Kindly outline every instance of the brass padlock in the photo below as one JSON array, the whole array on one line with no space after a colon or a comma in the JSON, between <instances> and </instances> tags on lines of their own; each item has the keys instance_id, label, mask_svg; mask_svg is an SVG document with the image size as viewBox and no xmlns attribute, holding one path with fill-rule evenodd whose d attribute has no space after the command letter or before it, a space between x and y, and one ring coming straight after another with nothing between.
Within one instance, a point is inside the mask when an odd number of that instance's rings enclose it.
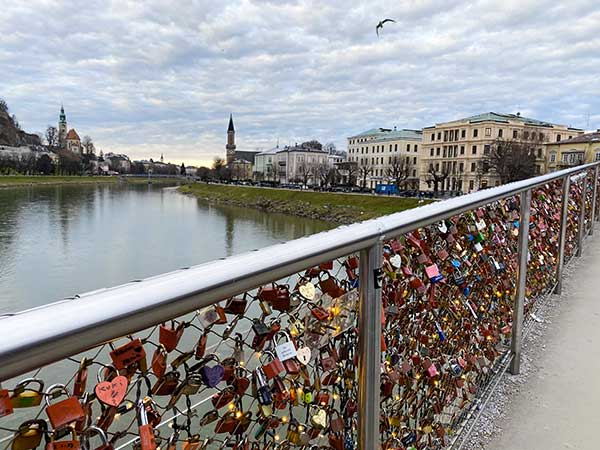
<instances>
[{"instance_id":1,"label":"brass padlock","mask_svg":"<svg viewBox=\"0 0 600 450\"><path fill-rule=\"evenodd\" d=\"M16 385L11 396L11 403L13 408L22 408L38 406L40 405L43 397L44 384L42 380L31 378L29 378L22 381ZM32 389L27 387L31 384L38 385L38 389Z\"/></svg>"},{"instance_id":2,"label":"brass padlock","mask_svg":"<svg viewBox=\"0 0 600 450\"><path fill-rule=\"evenodd\" d=\"M11 450L31 450L37 448L39 445L48 428L46 421L39 419L34 420L29 420L23 423L19 426L18 430L13 438L11 446Z\"/></svg>"}]
</instances>

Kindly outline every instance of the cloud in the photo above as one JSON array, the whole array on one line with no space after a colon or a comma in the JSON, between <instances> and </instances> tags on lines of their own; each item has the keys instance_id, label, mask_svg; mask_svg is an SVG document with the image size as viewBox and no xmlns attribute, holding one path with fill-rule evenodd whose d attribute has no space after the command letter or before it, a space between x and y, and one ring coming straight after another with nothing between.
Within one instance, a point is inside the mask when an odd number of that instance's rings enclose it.
<instances>
[{"instance_id":1,"label":"cloud","mask_svg":"<svg viewBox=\"0 0 600 450\"><path fill-rule=\"evenodd\" d=\"M161 152L173 162L206 163L224 150L228 113L234 112L239 149L269 148L279 140L283 144L314 138L346 148L346 137L374 126L421 127L485 111L520 112L540 119L582 127L600 128L600 85L595 74L600 63L599 4L594 0L572 0L568 3L545 0L466 1L454 0L302 1L256 0L173 2L161 1L6 1L0 11L0 92L27 131L39 131L56 122L60 103L64 103L69 122L82 135L91 135L100 149L129 153L133 158L156 158ZM397 20L397 24L386 24L379 38L375 35L375 23L388 16Z\"/></svg>"}]
</instances>

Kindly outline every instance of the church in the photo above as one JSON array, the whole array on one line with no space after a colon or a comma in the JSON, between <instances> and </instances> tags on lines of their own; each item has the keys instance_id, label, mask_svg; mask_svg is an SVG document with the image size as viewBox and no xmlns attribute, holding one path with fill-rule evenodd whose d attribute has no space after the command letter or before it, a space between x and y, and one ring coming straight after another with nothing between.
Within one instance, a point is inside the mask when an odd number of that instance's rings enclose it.
<instances>
[{"instance_id":1,"label":"church","mask_svg":"<svg viewBox=\"0 0 600 450\"><path fill-rule=\"evenodd\" d=\"M253 151L237 151L235 141L235 130L232 115L231 113L227 133L226 156L227 167L230 169L232 180L251 180L253 176L253 168L255 161L255 156L261 152Z\"/></svg>"},{"instance_id":2,"label":"church","mask_svg":"<svg viewBox=\"0 0 600 450\"><path fill-rule=\"evenodd\" d=\"M59 148L61 149L68 150L72 152L81 154L83 153L83 149L80 138L75 129L66 130L68 129L67 124L66 115L64 111L64 108L61 104L61 109L59 119L58 128Z\"/></svg>"}]
</instances>

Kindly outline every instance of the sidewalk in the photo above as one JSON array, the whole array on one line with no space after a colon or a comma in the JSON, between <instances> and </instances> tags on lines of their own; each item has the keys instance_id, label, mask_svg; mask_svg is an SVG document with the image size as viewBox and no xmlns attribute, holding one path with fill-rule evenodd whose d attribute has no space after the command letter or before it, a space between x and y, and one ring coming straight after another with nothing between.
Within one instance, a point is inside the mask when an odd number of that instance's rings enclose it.
<instances>
[{"instance_id":1,"label":"sidewalk","mask_svg":"<svg viewBox=\"0 0 600 450\"><path fill-rule=\"evenodd\" d=\"M512 398L506 418L498 424L503 431L486 446L486 450L547 450L562 449L595 450L600 449L600 232L596 226L595 235L585 240L583 256L580 261L573 261L577 270L569 270L565 279L560 307L546 334L545 349L540 349L539 358L535 363L537 369L524 388Z\"/></svg>"}]
</instances>

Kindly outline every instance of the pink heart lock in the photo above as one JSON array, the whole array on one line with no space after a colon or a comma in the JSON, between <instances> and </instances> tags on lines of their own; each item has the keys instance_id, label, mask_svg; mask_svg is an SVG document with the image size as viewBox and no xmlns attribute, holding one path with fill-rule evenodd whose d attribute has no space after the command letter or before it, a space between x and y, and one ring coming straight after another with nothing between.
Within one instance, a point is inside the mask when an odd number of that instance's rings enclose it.
<instances>
[{"instance_id":1,"label":"pink heart lock","mask_svg":"<svg viewBox=\"0 0 600 450\"><path fill-rule=\"evenodd\" d=\"M435 364L432 363L428 368L427 371L429 376L433 378L439 374L435 365Z\"/></svg>"}]
</instances>

